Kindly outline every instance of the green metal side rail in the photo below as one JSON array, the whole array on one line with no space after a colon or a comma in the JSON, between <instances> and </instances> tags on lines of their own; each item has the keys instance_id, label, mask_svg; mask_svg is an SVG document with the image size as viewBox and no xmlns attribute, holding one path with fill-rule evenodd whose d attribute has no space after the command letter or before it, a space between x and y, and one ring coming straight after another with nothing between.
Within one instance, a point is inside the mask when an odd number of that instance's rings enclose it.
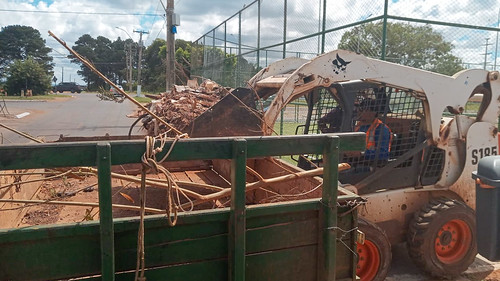
<instances>
[{"instance_id":1,"label":"green metal side rail","mask_svg":"<svg viewBox=\"0 0 500 281\"><path fill-rule=\"evenodd\" d=\"M214 138L179 140L167 161L206 159L232 159L231 190L231 208L180 213L176 227L169 227L163 215L147 216L145 222L146 277L151 280L316 280L355 279L355 231L340 232L356 228L356 211L347 205L337 207L337 202L356 200L357 196L337 196L337 175L338 153L342 150L363 150L365 138L362 132L338 135L313 135L282 137ZM144 141L114 141L0 146L0 170L89 166L98 166L100 221L57 225L50 225L0 230L0 280L56 280L81 277L85 280L133 280L136 258L138 217L113 220L111 205L111 165L138 163L145 150ZM245 206L246 159L305 153L323 154L325 161L322 198L264 205ZM165 152L172 143L166 143Z\"/></svg>"}]
</instances>

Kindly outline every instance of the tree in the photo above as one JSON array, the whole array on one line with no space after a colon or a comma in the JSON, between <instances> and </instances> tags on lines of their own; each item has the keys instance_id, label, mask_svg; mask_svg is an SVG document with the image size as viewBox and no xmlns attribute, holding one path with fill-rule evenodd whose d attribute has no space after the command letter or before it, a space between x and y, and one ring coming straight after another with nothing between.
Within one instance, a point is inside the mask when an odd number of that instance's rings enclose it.
<instances>
[{"instance_id":1,"label":"tree","mask_svg":"<svg viewBox=\"0 0 500 281\"><path fill-rule=\"evenodd\" d=\"M75 43L73 49L92 63L104 75L115 83L122 84L126 78L125 49L125 44L134 44L132 40L130 39L123 41L119 38L113 42L107 38L102 36L95 38L91 37L89 34L83 34ZM72 59L72 62L80 65L80 69L78 73L87 84L88 89L95 90L99 89L101 87L108 87L104 81L77 59L72 56L68 56Z\"/></svg>"},{"instance_id":2,"label":"tree","mask_svg":"<svg viewBox=\"0 0 500 281\"><path fill-rule=\"evenodd\" d=\"M166 67L165 65L166 53L161 50L165 48L165 40L156 38L151 45L146 48L143 54L144 63L143 65L143 76L142 78L145 91L158 92L165 91L166 77Z\"/></svg>"},{"instance_id":3,"label":"tree","mask_svg":"<svg viewBox=\"0 0 500 281\"><path fill-rule=\"evenodd\" d=\"M8 69L7 73L6 90L9 95L20 95L21 90L25 91L29 89L32 90L33 95L41 95L46 93L51 87L51 80L52 74L49 74L41 63L37 62L34 58L30 57L23 60L19 59L12 62Z\"/></svg>"},{"instance_id":4,"label":"tree","mask_svg":"<svg viewBox=\"0 0 500 281\"><path fill-rule=\"evenodd\" d=\"M37 62L42 69L51 75L53 68L52 57L48 55L51 49L45 45L45 40L41 38L40 32L32 27L17 25L3 27L0 33L0 78L5 78L6 69L17 60L26 60L29 56L33 61Z\"/></svg>"},{"instance_id":5,"label":"tree","mask_svg":"<svg viewBox=\"0 0 500 281\"><path fill-rule=\"evenodd\" d=\"M427 25L423 26L416 26L404 23L387 23L386 52L385 56L386 60L397 63L448 75L452 75L463 69L461 59L452 54L453 46L450 42L446 42L441 34L433 30L431 26ZM381 54L382 46L382 34L383 22L369 23L354 27L353 29L344 33L338 46L339 49L344 49L362 53L369 56L379 58L383 55Z\"/></svg>"}]
</instances>

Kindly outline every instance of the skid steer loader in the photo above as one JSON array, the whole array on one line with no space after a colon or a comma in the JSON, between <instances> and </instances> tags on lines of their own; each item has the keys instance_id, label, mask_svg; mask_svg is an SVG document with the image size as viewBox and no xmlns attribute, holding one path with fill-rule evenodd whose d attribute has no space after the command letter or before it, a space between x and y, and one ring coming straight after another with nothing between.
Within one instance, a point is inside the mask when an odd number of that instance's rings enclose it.
<instances>
[{"instance_id":1,"label":"skid steer loader","mask_svg":"<svg viewBox=\"0 0 500 281\"><path fill-rule=\"evenodd\" d=\"M263 69L247 82L249 87L238 89L232 97L235 108L249 108L250 110L229 110L226 104L223 119L217 119L217 110L212 110L193 122L190 133L196 134L196 127L204 129L207 120L220 127L202 131L199 136L220 135L272 135L275 123L283 109L293 101L303 97L308 105L305 124L297 124L296 134L310 134L352 132L357 130L361 105L369 103L375 106L376 118L388 128L389 136L384 139L379 131L366 139L371 144L373 153L367 158L368 150L354 157L349 154L339 155L340 159L351 164L352 168L339 174L339 181L348 188L367 198L367 204L360 211L359 229L366 235L366 243L358 245L358 275L363 280L384 280L391 263L391 245L407 241L409 254L416 265L429 274L440 277L452 277L466 270L477 254L475 231L475 186L471 176L481 158L498 152L497 122L499 113L500 83L498 71L464 70L451 77L370 58L348 51L336 50L310 60L291 58L278 61ZM302 155L295 158L300 168L307 169L322 165L321 155ZM236 130L233 125L226 126L225 120L235 120L236 116L240 120L249 120ZM262 106L266 100L271 102L268 106Z\"/></svg>"}]
</instances>

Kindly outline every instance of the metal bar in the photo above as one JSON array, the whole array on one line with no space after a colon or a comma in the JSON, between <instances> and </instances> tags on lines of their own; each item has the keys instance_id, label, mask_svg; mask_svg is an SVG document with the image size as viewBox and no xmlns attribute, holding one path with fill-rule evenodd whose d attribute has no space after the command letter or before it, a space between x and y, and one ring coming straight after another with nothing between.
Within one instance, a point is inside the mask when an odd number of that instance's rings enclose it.
<instances>
[{"instance_id":1,"label":"metal bar","mask_svg":"<svg viewBox=\"0 0 500 281\"><path fill-rule=\"evenodd\" d=\"M238 87L241 79L241 65L240 65L242 53L241 52L241 35L242 31L241 20L241 12L240 10L239 16L238 43L238 49L237 68L237 72L235 84L235 85L233 86Z\"/></svg>"},{"instance_id":2,"label":"metal bar","mask_svg":"<svg viewBox=\"0 0 500 281\"><path fill-rule=\"evenodd\" d=\"M377 16L379 17L370 18L369 20L365 20L354 23L344 25L326 30L325 31L324 33L328 33L344 29L362 24L379 20L383 18L383 16ZM285 43L287 44L296 42L304 40L313 37L317 36L322 34L324 32L317 32L298 38L292 39L288 41L267 46L261 48L263 49L263 50L280 46ZM247 54L256 51L254 50L242 54L242 55L246 55ZM306 54L308 53L306 52L302 52Z\"/></svg>"},{"instance_id":3,"label":"metal bar","mask_svg":"<svg viewBox=\"0 0 500 281\"><path fill-rule=\"evenodd\" d=\"M326 25L326 6L327 0L324 0L323 3L323 12L322 27L321 36L322 38L321 53L324 53L325 51L326 30L325 32Z\"/></svg>"},{"instance_id":4,"label":"metal bar","mask_svg":"<svg viewBox=\"0 0 500 281\"><path fill-rule=\"evenodd\" d=\"M215 56L216 58L215 51L215 43L216 45L215 36L215 29L213 29L212 47L213 58L212 59L212 68L211 79L214 79L215 73L214 74L215 68Z\"/></svg>"},{"instance_id":5,"label":"metal bar","mask_svg":"<svg viewBox=\"0 0 500 281\"><path fill-rule=\"evenodd\" d=\"M250 7L255 4L255 2L261 1L259 0L254 0L254 1L246 6L242 9L237 12L226 19L225 21L214 28L212 29L216 29L224 23L230 20L237 15L242 11ZM196 40L194 41L197 41L201 39L203 37L207 35L211 32L211 30L209 31Z\"/></svg>"},{"instance_id":6,"label":"metal bar","mask_svg":"<svg viewBox=\"0 0 500 281\"><path fill-rule=\"evenodd\" d=\"M388 0L385 0L384 8L383 25L382 43L381 56L381 60L385 60L386 47L387 35L387 28L388 10Z\"/></svg>"},{"instance_id":7,"label":"metal bar","mask_svg":"<svg viewBox=\"0 0 500 281\"><path fill-rule=\"evenodd\" d=\"M111 176L111 145L108 143L97 143L97 160L98 174L99 196L100 227L101 259L101 268L102 280L107 281L114 281L115 277L114 273L115 271L114 248L114 234L112 212Z\"/></svg>"},{"instance_id":8,"label":"metal bar","mask_svg":"<svg viewBox=\"0 0 500 281\"><path fill-rule=\"evenodd\" d=\"M337 213L337 200L338 176L337 169L339 158L339 138L336 136L326 136L327 140L323 154L324 163L324 167L322 196L320 210L320 232L321 238L318 244L318 251L319 255L318 260L318 274L319 280L335 280L336 241Z\"/></svg>"},{"instance_id":9,"label":"metal bar","mask_svg":"<svg viewBox=\"0 0 500 281\"><path fill-rule=\"evenodd\" d=\"M403 17L388 15L387 14L387 18L396 20L414 22L429 24L441 25L445 26L472 29L478 30L493 31L500 31L500 27L477 26L473 25L459 24L446 22L429 20L418 19Z\"/></svg>"},{"instance_id":10,"label":"metal bar","mask_svg":"<svg viewBox=\"0 0 500 281\"><path fill-rule=\"evenodd\" d=\"M261 15L261 0L258 0L258 15L257 19L258 23L257 24L257 69L259 69L260 65L260 39L261 23L261 19L260 21Z\"/></svg>"},{"instance_id":11,"label":"metal bar","mask_svg":"<svg viewBox=\"0 0 500 281\"><path fill-rule=\"evenodd\" d=\"M286 37L287 27L287 0L284 0L284 24L283 29L284 27L283 36L283 52L282 57L283 59L286 58L286 41L287 35Z\"/></svg>"},{"instance_id":12,"label":"metal bar","mask_svg":"<svg viewBox=\"0 0 500 281\"><path fill-rule=\"evenodd\" d=\"M229 257L229 281L245 281L245 275L246 227L245 193L246 181L246 169L247 147L246 139L235 139L233 142L232 152L233 156L231 164L231 205L229 225L229 237L228 241Z\"/></svg>"},{"instance_id":13,"label":"metal bar","mask_svg":"<svg viewBox=\"0 0 500 281\"><path fill-rule=\"evenodd\" d=\"M17 145L6 145L0 146L0 169L4 170L83 166L95 166L96 153L95 147L98 142L82 142L78 143L60 143ZM248 158L262 157L273 155L277 156L310 153L321 154L324 146L323 135L312 135L290 136L246 137L249 149ZM176 142L176 148L169 156L168 161L204 159L231 159L231 138L198 138L196 139L182 139ZM138 140L130 141L110 141L112 148L112 165L118 165L129 163L137 163L144 152L144 141ZM342 150L363 150L365 145L365 134L358 132L339 134ZM161 158L173 142L168 140L165 146L165 152L159 155Z\"/></svg>"}]
</instances>

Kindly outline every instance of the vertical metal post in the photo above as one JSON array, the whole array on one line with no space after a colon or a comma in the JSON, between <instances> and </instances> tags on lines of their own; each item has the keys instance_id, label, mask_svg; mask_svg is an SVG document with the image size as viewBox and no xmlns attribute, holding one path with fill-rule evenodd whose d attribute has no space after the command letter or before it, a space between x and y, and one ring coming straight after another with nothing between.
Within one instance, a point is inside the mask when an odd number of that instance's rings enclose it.
<instances>
[{"instance_id":1,"label":"vertical metal post","mask_svg":"<svg viewBox=\"0 0 500 281\"><path fill-rule=\"evenodd\" d=\"M383 30L382 34L383 38L382 39L381 60L385 60L386 50L387 32L387 25L388 7L388 0L385 0L384 9L383 26Z\"/></svg>"},{"instance_id":2,"label":"vertical metal post","mask_svg":"<svg viewBox=\"0 0 500 281\"><path fill-rule=\"evenodd\" d=\"M322 196L320 210L320 233L321 237L318 251L319 255L318 260L319 280L335 280L336 240L337 214L337 210L338 166L339 157L338 153L339 143L339 138L336 136L326 136L326 143L323 155L324 162L323 185Z\"/></svg>"},{"instance_id":3,"label":"vertical metal post","mask_svg":"<svg viewBox=\"0 0 500 281\"><path fill-rule=\"evenodd\" d=\"M286 107L282 109L280 113L280 135L283 135L284 123L284 113L286 109Z\"/></svg>"},{"instance_id":4,"label":"vertical metal post","mask_svg":"<svg viewBox=\"0 0 500 281\"><path fill-rule=\"evenodd\" d=\"M233 142L231 169L231 202L229 228L229 243L228 247L229 251L228 255L229 273L229 281L245 281L245 272L246 232L246 215L245 204L246 194L245 190L246 186L246 168L247 146L246 140L242 139L235 139Z\"/></svg>"},{"instance_id":5,"label":"vertical metal post","mask_svg":"<svg viewBox=\"0 0 500 281\"><path fill-rule=\"evenodd\" d=\"M283 55L282 57L283 59L286 58L286 47L287 35L286 37L287 29L287 0L284 0L284 25L283 30L284 28L283 35Z\"/></svg>"},{"instance_id":6,"label":"vertical metal post","mask_svg":"<svg viewBox=\"0 0 500 281\"><path fill-rule=\"evenodd\" d=\"M129 46L129 92L132 92L132 67L133 69L132 62L132 43L131 43L127 46Z\"/></svg>"},{"instance_id":7,"label":"vertical metal post","mask_svg":"<svg viewBox=\"0 0 500 281\"><path fill-rule=\"evenodd\" d=\"M215 68L217 64L215 62L215 50L216 48L215 43L216 45L215 38L216 34L215 31L215 27L212 31L212 48L214 56L214 64L212 68L212 72L211 79L215 81Z\"/></svg>"},{"instance_id":8,"label":"vertical metal post","mask_svg":"<svg viewBox=\"0 0 500 281\"><path fill-rule=\"evenodd\" d=\"M224 53L226 56L227 52L227 21L225 21L224 24Z\"/></svg>"},{"instance_id":9,"label":"vertical metal post","mask_svg":"<svg viewBox=\"0 0 500 281\"><path fill-rule=\"evenodd\" d=\"M261 0L259 0L257 5L258 5L257 30L257 70L260 66L260 40L261 22L260 20L261 16Z\"/></svg>"},{"instance_id":10,"label":"vertical metal post","mask_svg":"<svg viewBox=\"0 0 500 281\"><path fill-rule=\"evenodd\" d=\"M242 30L241 25L241 9L238 14L239 19L238 39L238 48L237 67L237 74L235 83L235 87L238 87L241 80L241 75L240 71L241 71L240 65L241 55L241 34Z\"/></svg>"},{"instance_id":11,"label":"vertical metal post","mask_svg":"<svg viewBox=\"0 0 500 281\"><path fill-rule=\"evenodd\" d=\"M498 55L499 36L499 32L497 30L496 35L496 44L495 53L494 62L494 66L493 70L495 70L496 71ZM499 27L500 29L500 7L498 13L497 27Z\"/></svg>"},{"instance_id":12,"label":"vertical metal post","mask_svg":"<svg viewBox=\"0 0 500 281\"><path fill-rule=\"evenodd\" d=\"M109 143L97 143L97 166L98 170L99 202L100 224L101 264L102 280L107 281L113 281L115 277L114 273L115 269L114 250L114 234L112 212L111 177L111 147Z\"/></svg>"},{"instance_id":13,"label":"vertical metal post","mask_svg":"<svg viewBox=\"0 0 500 281\"><path fill-rule=\"evenodd\" d=\"M326 28L326 6L327 0L324 0L323 3L323 14L322 31L322 41L321 52L322 54L325 53L325 44L326 36L325 32Z\"/></svg>"}]
</instances>

